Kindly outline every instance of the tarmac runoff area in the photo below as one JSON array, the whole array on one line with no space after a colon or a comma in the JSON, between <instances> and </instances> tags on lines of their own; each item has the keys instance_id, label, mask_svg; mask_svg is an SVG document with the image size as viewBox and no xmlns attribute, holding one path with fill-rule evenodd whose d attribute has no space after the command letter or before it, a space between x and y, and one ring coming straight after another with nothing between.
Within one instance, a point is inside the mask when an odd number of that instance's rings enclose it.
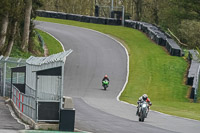
<instances>
[{"instance_id":1,"label":"tarmac runoff area","mask_svg":"<svg viewBox=\"0 0 200 133\"><path fill-rule=\"evenodd\" d=\"M9 107L5 102L6 98L2 97L0 97L0 133L15 133L18 131L16 130L21 130L25 129L25 126L19 123L18 122L13 116L14 114L14 112L10 112Z\"/></svg>"},{"instance_id":2,"label":"tarmac runoff area","mask_svg":"<svg viewBox=\"0 0 200 133\"><path fill-rule=\"evenodd\" d=\"M29 125L24 124L15 114L9 102L10 102L9 99L2 97L0 97L0 133L73 133L71 132L67 132L48 130L31 130L27 129L30 127L26 127ZM75 129L74 133L85 133L85 132ZM49 129L51 126L51 124L48 124ZM26 129L28 130L25 130Z\"/></svg>"}]
</instances>

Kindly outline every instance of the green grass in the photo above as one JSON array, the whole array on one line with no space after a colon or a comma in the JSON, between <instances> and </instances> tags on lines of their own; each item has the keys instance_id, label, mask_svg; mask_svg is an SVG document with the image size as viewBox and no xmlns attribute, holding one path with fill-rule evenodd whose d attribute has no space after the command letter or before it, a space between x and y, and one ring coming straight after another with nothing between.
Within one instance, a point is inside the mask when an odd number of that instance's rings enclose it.
<instances>
[{"instance_id":1,"label":"green grass","mask_svg":"<svg viewBox=\"0 0 200 133\"><path fill-rule=\"evenodd\" d=\"M150 40L146 35L137 30L125 27L118 26L114 26L95 24L66 20L47 18L37 17L37 20L57 23L78 26L96 30L110 35L118 38L124 42L129 52L129 80L125 90L121 95L120 100L135 104L140 96L144 93L148 94L153 104L152 108L150 109L155 110L169 114L184 117L200 120L200 104L198 103L194 104L189 102L189 99L186 98L189 86L186 86L184 82L184 76L186 73L187 63L184 59L180 57L170 56L162 47L157 45Z\"/></svg>"},{"instance_id":2,"label":"green grass","mask_svg":"<svg viewBox=\"0 0 200 133\"><path fill-rule=\"evenodd\" d=\"M38 29L36 29L42 37L48 49L48 54L50 55L58 53L63 51L62 47L58 41L54 38L45 32L42 31Z\"/></svg>"},{"instance_id":3,"label":"green grass","mask_svg":"<svg viewBox=\"0 0 200 133\"><path fill-rule=\"evenodd\" d=\"M25 59L30 57L31 55L36 56L43 56L44 51L38 39L37 35L36 35L32 38L31 38L30 42L34 44L34 47L31 48L33 48L32 52L34 53L28 52L23 52L19 44L18 46L17 44L13 45L12 51L10 57L20 58L24 58Z\"/></svg>"},{"instance_id":4,"label":"green grass","mask_svg":"<svg viewBox=\"0 0 200 133\"><path fill-rule=\"evenodd\" d=\"M11 52L10 57L21 58L26 59L30 57L31 55L31 53L25 52L22 51L19 45L13 45L12 51Z\"/></svg>"},{"instance_id":5,"label":"green grass","mask_svg":"<svg viewBox=\"0 0 200 133\"><path fill-rule=\"evenodd\" d=\"M21 46L14 44L16 45L13 45L12 51L10 57L21 58L27 59L28 58L32 55L35 56L44 56L44 51L41 45L41 44L38 39L37 35L30 41L33 41L34 45L34 53L27 52L23 52L20 47ZM35 29L42 37L48 49L49 55L55 54L63 51L62 47L58 41L50 35L49 34L38 29Z\"/></svg>"}]
</instances>

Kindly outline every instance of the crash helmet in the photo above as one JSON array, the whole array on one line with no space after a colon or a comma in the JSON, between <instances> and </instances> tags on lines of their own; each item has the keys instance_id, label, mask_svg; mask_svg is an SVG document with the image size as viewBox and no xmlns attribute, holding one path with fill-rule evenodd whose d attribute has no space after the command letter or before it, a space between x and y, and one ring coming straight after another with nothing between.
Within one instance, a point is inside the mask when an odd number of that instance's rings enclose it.
<instances>
[{"instance_id":1,"label":"crash helmet","mask_svg":"<svg viewBox=\"0 0 200 133\"><path fill-rule=\"evenodd\" d=\"M105 74L104 78L108 78L107 74L106 76Z\"/></svg>"},{"instance_id":2,"label":"crash helmet","mask_svg":"<svg viewBox=\"0 0 200 133\"><path fill-rule=\"evenodd\" d=\"M144 99L142 100L147 100L148 96L147 94L143 94L142 98Z\"/></svg>"}]
</instances>

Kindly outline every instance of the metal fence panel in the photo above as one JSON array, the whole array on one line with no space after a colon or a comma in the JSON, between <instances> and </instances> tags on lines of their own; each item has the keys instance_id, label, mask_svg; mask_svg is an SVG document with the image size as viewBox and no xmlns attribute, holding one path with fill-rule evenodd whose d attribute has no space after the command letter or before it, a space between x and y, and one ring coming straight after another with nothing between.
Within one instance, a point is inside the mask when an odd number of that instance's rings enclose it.
<instances>
[{"instance_id":1,"label":"metal fence panel","mask_svg":"<svg viewBox=\"0 0 200 133\"><path fill-rule=\"evenodd\" d=\"M9 57L6 57L0 56L0 95L3 96L10 97L11 87L11 68L20 66L24 66L26 61L25 59ZM14 78L14 81L17 82L23 82L24 79L19 75L21 74L17 74L16 78Z\"/></svg>"},{"instance_id":2,"label":"metal fence panel","mask_svg":"<svg viewBox=\"0 0 200 133\"><path fill-rule=\"evenodd\" d=\"M36 108L35 110L36 104L35 97L29 96L23 93L21 93L13 84L12 89L12 97L13 103L17 106L20 111L29 117L34 120L36 120Z\"/></svg>"}]
</instances>

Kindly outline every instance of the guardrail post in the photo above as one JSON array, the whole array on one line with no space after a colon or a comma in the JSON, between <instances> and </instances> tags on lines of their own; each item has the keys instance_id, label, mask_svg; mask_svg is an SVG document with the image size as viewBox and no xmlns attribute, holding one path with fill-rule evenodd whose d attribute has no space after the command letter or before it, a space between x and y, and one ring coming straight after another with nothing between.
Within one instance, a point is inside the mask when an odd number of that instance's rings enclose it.
<instances>
[{"instance_id":1,"label":"guardrail post","mask_svg":"<svg viewBox=\"0 0 200 133\"><path fill-rule=\"evenodd\" d=\"M124 20L125 22L124 13L124 6L122 4L122 26L124 26Z\"/></svg>"},{"instance_id":2,"label":"guardrail post","mask_svg":"<svg viewBox=\"0 0 200 133\"><path fill-rule=\"evenodd\" d=\"M3 95L5 98L5 94L6 84L6 69L7 65L6 61L7 61L9 57L6 57L4 64L4 73L3 86Z\"/></svg>"},{"instance_id":3,"label":"guardrail post","mask_svg":"<svg viewBox=\"0 0 200 133\"><path fill-rule=\"evenodd\" d=\"M36 117L35 115L36 119L36 122L38 122L38 105L37 92L38 94L37 90L38 80L39 78L36 71L36 77L35 90L35 111Z\"/></svg>"}]
</instances>

